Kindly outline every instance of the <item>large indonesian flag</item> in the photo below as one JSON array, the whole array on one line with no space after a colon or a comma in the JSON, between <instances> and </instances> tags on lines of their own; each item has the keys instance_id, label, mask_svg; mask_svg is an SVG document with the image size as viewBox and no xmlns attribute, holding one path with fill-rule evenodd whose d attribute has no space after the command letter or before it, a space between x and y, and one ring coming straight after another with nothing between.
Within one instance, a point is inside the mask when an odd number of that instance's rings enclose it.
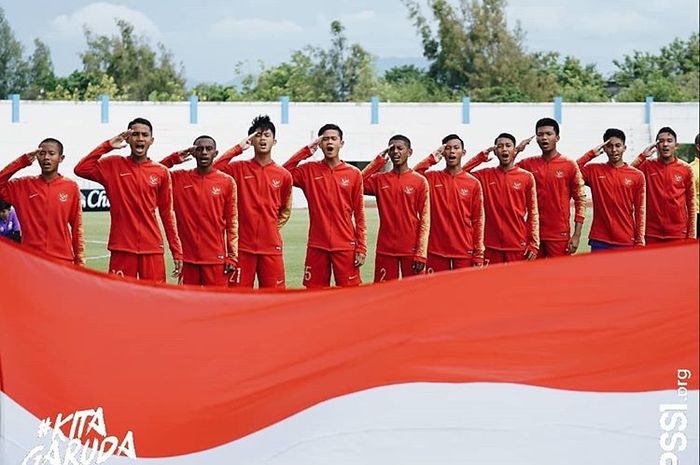
<instances>
[{"instance_id":1,"label":"large indonesian flag","mask_svg":"<svg viewBox=\"0 0 700 465\"><path fill-rule=\"evenodd\" d=\"M41 440L36 435L41 420L101 406L108 435L123 438L130 430L138 457L137 463L210 465L259 464L623 464L698 463L698 394L699 304L697 243L451 272L355 289L309 292L243 293L142 285L44 260L6 242L0 242L0 464L18 465ZM135 463L126 457L113 457L106 463Z\"/></svg>"}]
</instances>

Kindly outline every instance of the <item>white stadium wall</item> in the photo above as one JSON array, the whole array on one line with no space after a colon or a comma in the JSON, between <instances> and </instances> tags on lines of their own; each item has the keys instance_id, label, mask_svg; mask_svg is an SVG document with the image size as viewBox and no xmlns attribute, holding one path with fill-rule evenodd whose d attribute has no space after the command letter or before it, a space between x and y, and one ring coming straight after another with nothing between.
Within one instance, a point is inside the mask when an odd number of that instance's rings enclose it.
<instances>
[{"instance_id":1,"label":"white stadium wall","mask_svg":"<svg viewBox=\"0 0 700 465\"><path fill-rule=\"evenodd\" d=\"M449 133L457 133L466 141L467 157L492 144L494 137L501 131L512 132L518 140L533 134L535 121L542 117L554 117L555 103L470 103L469 108L469 124L463 124L463 103L379 103L378 124L371 124L371 103L289 103L289 124L280 124L282 105L278 102L234 103L199 103L197 107L197 124L190 124L190 103L109 102L109 123L101 123L101 102L66 102L20 101L18 122L13 122L13 109L11 100L2 100L0 104L0 162L3 166L20 154L33 149L44 137L56 137L65 144L66 158L61 171L69 177L76 162L102 141L124 130L128 121L139 116L147 118L154 124L155 143L151 150L151 157L156 160L174 151L189 146L194 138L201 134L209 134L216 139L222 151L240 141L245 135L253 116L268 113L278 128L278 143L273 153L276 161L282 163L300 147L313 139L318 128L327 121L339 124L345 132L345 146L340 155L346 160L368 161L385 146L389 136L400 132L412 139L414 149L413 164L438 146L442 137ZM602 134L607 127L618 127L628 134L626 159L630 160L651 142L656 130L663 126L671 126L677 131L680 142L692 142L699 128L698 103L652 103L648 124L646 103L564 103L562 107L560 151L574 159L601 141ZM295 195L295 206L304 206L303 195ZM537 154L534 141L525 154ZM90 182L79 180L82 187L96 187Z\"/></svg>"}]
</instances>

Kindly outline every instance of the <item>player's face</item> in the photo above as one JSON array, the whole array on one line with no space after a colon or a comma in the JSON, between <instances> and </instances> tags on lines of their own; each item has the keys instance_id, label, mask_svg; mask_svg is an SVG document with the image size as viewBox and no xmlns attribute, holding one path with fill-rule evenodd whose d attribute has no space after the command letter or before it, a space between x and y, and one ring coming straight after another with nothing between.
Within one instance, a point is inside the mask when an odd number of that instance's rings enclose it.
<instances>
[{"instance_id":1,"label":"player's face","mask_svg":"<svg viewBox=\"0 0 700 465\"><path fill-rule=\"evenodd\" d=\"M556 149L556 145L559 140L559 136L557 135L553 126L542 126L537 128L536 135L536 139L539 146L542 151L545 152Z\"/></svg>"},{"instance_id":2,"label":"player's face","mask_svg":"<svg viewBox=\"0 0 700 465\"><path fill-rule=\"evenodd\" d=\"M8 209L2 209L4 210L0 210L0 219L3 221L7 221L8 217L9 219L10 210Z\"/></svg>"},{"instance_id":3,"label":"player's face","mask_svg":"<svg viewBox=\"0 0 700 465\"><path fill-rule=\"evenodd\" d=\"M194 145L195 149L194 156L198 167L203 168L211 166L215 157L218 155L214 141L208 138L197 139Z\"/></svg>"},{"instance_id":4,"label":"player's face","mask_svg":"<svg viewBox=\"0 0 700 465\"><path fill-rule=\"evenodd\" d=\"M252 140L252 143L255 153L259 153L264 154L270 153L272 147L276 144L276 140L273 133L270 129L267 129L263 131L257 131L256 134Z\"/></svg>"},{"instance_id":5,"label":"player's face","mask_svg":"<svg viewBox=\"0 0 700 465\"><path fill-rule=\"evenodd\" d=\"M143 157L147 156L148 149L152 144L154 140L152 136L150 128L144 124L136 123L131 126L132 133L128 140L128 143L131 149L132 154L139 157Z\"/></svg>"},{"instance_id":6,"label":"player's face","mask_svg":"<svg viewBox=\"0 0 700 465\"><path fill-rule=\"evenodd\" d=\"M501 165L509 165L513 160L514 151L515 147L512 141L508 138L502 138L497 138L495 145L495 153Z\"/></svg>"},{"instance_id":7,"label":"player's face","mask_svg":"<svg viewBox=\"0 0 700 465\"><path fill-rule=\"evenodd\" d=\"M393 146L389 151L389 155L395 168L405 165L409 156L412 154L412 150L405 141L401 140L391 140L388 144Z\"/></svg>"},{"instance_id":8,"label":"player's face","mask_svg":"<svg viewBox=\"0 0 700 465\"><path fill-rule=\"evenodd\" d=\"M675 138L672 134L668 133L660 133L657 137L657 150L660 158L667 159L672 158L675 154L677 143Z\"/></svg>"},{"instance_id":9,"label":"player's face","mask_svg":"<svg viewBox=\"0 0 700 465\"><path fill-rule=\"evenodd\" d=\"M58 171L59 163L65 158L60 152L60 148L55 142L45 142L39 145L40 152L37 156L37 161L41 168L43 174L52 174Z\"/></svg>"},{"instance_id":10,"label":"player's face","mask_svg":"<svg viewBox=\"0 0 700 465\"><path fill-rule=\"evenodd\" d=\"M451 139L445 142L445 149L443 155L446 161L446 167L457 167L461 166L461 160L464 153L464 150L461 143L459 139Z\"/></svg>"},{"instance_id":11,"label":"player's face","mask_svg":"<svg viewBox=\"0 0 700 465\"><path fill-rule=\"evenodd\" d=\"M626 146L622 139L615 137L611 137L608 142L603 148L604 151L608 157L609 162L615 165L620 164L623 160L623 156L626 149Z\"/></svg>"},{"instance_id":12,"label":"player's face","mask_svg":"<svg viewBox=\"0 0 700 465\"><path fill-rule=\"evenodd\" d=\"M321 141L319 145L323 153L325 158L329 159L338 157L340 149L343 146L344 142L341 138L339 132L333 129L328 129L321 134Z\"/></svg>"}]
</instances>

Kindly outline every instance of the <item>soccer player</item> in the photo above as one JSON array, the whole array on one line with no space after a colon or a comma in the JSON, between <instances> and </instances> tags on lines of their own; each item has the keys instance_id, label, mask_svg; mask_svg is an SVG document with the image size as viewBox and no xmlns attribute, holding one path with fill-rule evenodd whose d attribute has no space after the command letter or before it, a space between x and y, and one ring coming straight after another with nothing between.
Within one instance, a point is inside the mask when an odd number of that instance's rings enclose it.
<instances>
[{"instance_id":1,"label":"soccer player","mask_svg":"<svg viewBox=\"0 0 700 465\"><path fill-rule=\"evenodd\" d=\"M22 155L0 171L0 196L15 206L17 215L23 226L22 244L46 256L81 266L85 266L85 248L82 224L81 197L77 183L62 176L58 171L60 163L64 160L63 145L58 139L47 138L40 143L38 149ZM36 160L42 170L39 176L29 176L10 179L17 171L30 165Z\"/></svg>"},{"instance_id":2,"label":"soccer player","mask_svg":"<svg viewBox=\"0 0 700 465\"><path fill-rule=\"evenodd\" d=\"M257 116L248 130L248 137L225 153L215 162L214 167L233 177L237 183L239 216L244 219L239 226L239 259L237 271L232 277L231 282L233 286L253 288L256 275L259 288L271 288L284 289L286 285L283 255L283 244L280 231L290 217L292 197L292 179L290 173L272 160L272 149L276 142L276 129L268 116ZM254 152L254 158L247 160L230 162L233 157L239 155L252 145Z\"/></svg>"},{"instance_id":3,"label":"soccer player","mask_svg":"<svg viewBox=\"0 0 700 465\"><path fill-rule=\"evenodd\" d=\"M499 162L499 166L471 172L480 182L484 193L485 225L484 239L485 243L485 258L488 263L493 264L536 259L539 249L539 217L535 179L531 173L514 165L515 154L522 150L530 140L526 140L516 147L514 136L508 133L502 133L496 137L493 146L481 152L466 163L463 169L469 171L479 164L488 161L490 152L494 152Z\"/></svg>"},{"instance_id":4,"label":"soccer player","mask_svg":"<svg viewBox=\"0 0 700 465\"><path fill-rule=\"evenodd\" d=\"M626 149L626 136L622 130L611 128L605 131L602 144L595 147L579 158L577 162L585 182L591 189L593 201L593 218L589 238L589 243L592 252L610 249L644 245L644 235L646 220L646 189L644 175L638 170L627 165L623 160L623 155ZM608 158L608 163L588 163L604 151Z\"/></svg>"},{"instance_id":5,"label":"soccer player","mask_svg":"<svg viewBox=\"0 0 700 465\"><path fill-rule=\"evenodd\" d=\"M695 192L696 221L696 238L698 237L697 228L698 223L700 223L700 134L697 134L695 140L695 148L696 152L694 160L690 164L693 175Z\"/></svg>"},{"instance_id":6,"label":"soccer player","mask_svg":"<svg viewBox=\"0 0 700 465\"><path fill-rule=\"evenodd\" d=\"M192 147L172 154L159 162L168 167L184 162L192 154L196 161L196 168L189 170L176 170L171 172L173 187L173 201L179 236L182 243L183 257L182 283L188 285L213 286L227 286L229 279L235 272L237 263L238 223L236 184L234 179L213 167L213 161L218 153L215 140L211 136L203 135L195 139Z\"/></svg>"},{"instance_id":7,"label":"soccer player","mask_svg":"<svg viewBox=\"0 0 700 465\"><path fill-rule=\"evenodd\" d=\"M119 276L127 276L155 282L165 282L164 248L161 233L155 214L157 207L165 231L174 261L173 277L179 277L182 271L182 250L173 209L171 178L167 168L149 159L148 150L154 141L151 122L142 118L136 118L128 124L128 130L102 143L75 166L75 175L103 184L110 203L111 224L108 247L111 253L109 271ZM113 150L123 148L129 145L131 152L128 157L118 156L101 157Z\"/></svg>"},{"instance_id":8,"label":"soccer player","mask_svg":"<svg viewBox=\"0 0 700 465\"><path fill-rule=\"evenodd\" d=\"M484 265L484 218L483 195L481 185L475 177L462 170L461 162L464 152L464 142L457 134L450 134L442 139L442 145L414 167L415 171L425 176L429 185L431 224L428 246L427 273ZM439 171L427 171L429 167L437 164L444 157L447 168Z\"/></svg>"},{"instance_id":9,"label":"soccer player","mask_svg":"<svg viewBox=\"0 0 700 465\"><path fill-rule=\"evenodd\" d=\"M301 149L283 165L292 175L294 185L303 190L308 202L310 223L303 281L304 286L308 288L329 287L332 270L336 285L343 287L357 286L361 283L360 270L366 259L366 225L364 208L362 175L359 169L340 160L339 153L344 143L342 129L334 124L326 124L319 129L318 134L319 138ZM319 146L325 158L321 161L314 161L299 165L300 162L312 156Z\"/></svg>"},{"instance_id":10,"label":"soccer player","mask_svg":"<svg viewBox=\"0 0 700 465\"><path fill-rule=\"evenodd\" d=\"M0 200L0 237L4 237L17 242L21 242L21 227L14 208L8 203L1 199Z\"/></svg>"},{"instance_id":11,"label":"soccer player","mask_svg":"<svg viewBox=\"0 0 700 465\"><path fill-rule=\"evenodd\" d=\"M516 165L530 172L535 176L540 225L540 245L539 258L562 256L575 253L579 245L585 214L585 197L583 179L576 163L560 154L557 149L557 144L560 139L560 130L558 122L550 118L544 118L537 121L535 128L537 142L542 152L541 156L526 158ZM572 235L570 225L570 200L574 199L574 231Z\"/></svg>"},{"instance_id":12,"label":"soccer player","mask_svg":"<svg viewBox=\"0 0 700 465\"><path fill-rule=\"evenodd\" d=\"M388 148L384 150L362 171L364 191L366 195L376 195L380 221L376 251L374 282L381 282L424 273L427 256L428 235L430 230L430 211L429 188L426 179L409 168L407 162L412 153L410 140L405 135L395 135L390 138ZM386 163L388 157L393 162L392 171L377 173Z\"/></svg>"},{"instance_id":13,"label":"soccer player","mask_svg":"<svg viewBox=\"0 0 700 465\"><path fill-rule=\"evenodd\" d=\"M648 244L695 238L696 224L695 188L690 166L675 156L677 145L677 137L675 131L669 127L662 127L657 134L655 143L646 148L630 165L637 168L645 175L647 190L647 221L645 239ZM654 152L658 152L658 158L652 160L648 159Z\"/></svg>"}]
</instances>

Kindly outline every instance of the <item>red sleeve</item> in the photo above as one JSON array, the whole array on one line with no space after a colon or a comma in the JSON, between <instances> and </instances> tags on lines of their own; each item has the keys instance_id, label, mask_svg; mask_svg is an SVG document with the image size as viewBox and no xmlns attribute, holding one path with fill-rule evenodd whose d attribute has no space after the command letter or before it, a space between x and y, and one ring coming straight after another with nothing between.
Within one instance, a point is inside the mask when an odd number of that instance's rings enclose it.
<instances>
[{"instance_id":1,"label":"red sleeve","mask_svg":"<svg viewBox=\"0 0 700 465\"><path fill-rule=\"evenodd\" d=\"M291 173L293 180L293 185L297 187L304 188L304 172L298 165L300 162L312 156L312 153L308 146L305 146L292 156L283 166L288 171Z\"/></svg>"},{"instance_id":2,"label":"red sleeve","mask_svg":"<svg viewBox=\"0 0 700 465\"><path fill-rule=\"evenodd\" d=\"M696 239L697 219L697 208L695 204L695 188L692 171L689 166L686 166L685 194L686 206L688 216L687 231L687 238L692 239Z\"/></svg>"},{"instance_id":3,"label":"red sleeve","mask_svg":"<svg viewBox=\"0 0 700 465\"><path fill-rule=\"evenodd\" d=\"M462 170L466 172L470 172L477 167L482 163L486 162L488 158L488 154L482 151L475 156L471 158L462 166Z\"/></svg>"},{"instance_id":4,"label":"red sleeve","mask_svg":"<svg viewBox=\"0 0 700 465\"><path fill-rule=\"evenodd\" d=\"M281 203L280 208L278 212L278 217L277 226L280 230L288 221L291 215L292 203L292 184L291 175L285 178L282 188L281 199Z\"/></svg>"},{"instance_id":5,"label":"red sleeve","mask_svg":"<svg viewBox=\"0 0 700 465\"><path fill-rule=\"evenodd\" d=\"M75 190L74 195L75 201L70 213L69 223L71 227L72 246L74 257L74 264L81 266L85 266L86 262L85 257L85 246L84 233L82 221L81 196L77 184L73 184Z\"/></svg>"},{"instance_id":6,"label":"red sleeve","mask_svg":"<svg viewBox=\"0 0 700 465\"><path fill-rule=\"evenodd\" d=\"M640 174L634 198L635 224L634 231L634 245L639 246L645 245L646 213L646 192L645 177Z\"/></svg>"},{"instance_id":7,"label":"red sleeve","mask_svg":"<svg viewBox=\"0 0 700 465\"><path fill-rule=\"evenodd\" d=\"M353 196L353 212L355 224L356 238L357 247L356 251L366 255L367 251L367 230L364 206L362 175L358 172L357 181L354 187Z\"/></svg>"},{"instance_id":8,"label":"red sleeve","mask_svg":"<svg viewBox=\"0 0 700 465\"><path fill-rule=\"evenodd\" d=\"M226 216L226 225L227 251L227 263L236 265L238 262L238 233L239 227L238 220L237 197L237 186L235 181L232 177L230 180L231 193L227 197L224 205L224 209Z\"/></svg>"},{"instance_id":9,"label":"red sleeve","mask_svg":"<svg viewBox=\"0 0 700 465\"><path fill-rule=\"evenodd\" d=\"M473 196L472 210L473 214L473 230L474 252L474 256L473 260L475 264L483 264L485 248L484 239L485 215L484 210L483 191L480 183L477 180L476 187L476 195Z\"/></svg>"},{"instance_id":10,"label":"red sleeve","mask_svg":"<svg viewBox=\"0 0 700 465\"><path fill-rule=\"evenodd\" d=\"M642 153L640 153L629 165L633 167L641 170L643 168L641 168L646 162L647 161L647 157Z\"/></svg>"},{"instance_id":11,"label":"red sleeve","mask_svg":"<svg viewBox=\"0 0 700 465\"><path fill-rule=\"evenodd\" d=\"M362 170L362 174L364 190L364 194L369 195L376 195L376 183L372 177L375 174L380 171L382 167L386 164L386 160L382 156L377 156L373 161Z\"/></svg>"},{"instance_id":12,"label":"red sleeve","mask_svg":"<svg viewBox=\"0 0 700 465\"><path fill-rule=\"evenodd\" d=\"M10 182L10 178L18 171L26 167L31 166L31 163L24 154L6 166L0 173L0 197L9 202L10 203L15 203L16 193L15 187L18 183L14 182Z\"/></svg>"},{"instance_id":13,"label":"red sleeve","mask_svg":"<svg viewBox=\"0 0 700 465\"><path fill-rule=\"evenodd\" d=\"M104 180L99 161L101 156L113 150L109 139L101 144L86 156L78 162L74 169L75 174L86 179L104 184Z\"/></svg>"},{"instance_id":14,"label":"red sleeve","mask_svg":"<svg viewBox=\"0 0 700 465\"><path fill-rule=\"evenodd\" d=\"M177 226L175 214L173 208L172 180L169 172L165 172L166 178L158 191L158 208L161 219L171 251L174 260L182 260L183 256L181 243L177 231Z\"/></svg>"},{"instance_id":15,"label":"red sleeve","mask_svg":"<svg viewBox=\"0 0 700 465\"><path fill-rule=\"evenodd\" d=\"M583 223L585 218L586 206L586 201L583 178L577 164L572 162L573 173L570 177L570 188L571 196L574 200L574 210L575 212L574 223Z\"/></svg>"},{"instance_id":16,"label":"red sleeve","mask_svg":"<svg viewBox=\"0 0 700 465\"><path fill-rule=\"evenodd\" d=\"M174 165L183 163L184 162L183 157L178 153L180 152L174 152L160 161L159 163L167 167L168 168L172 168Z\"/></svg>"},{"instance_id":17,"label":"red sleeve","mask_svg":"<svg viewBox=\"0 0 700 465\"><path fill-rule=\"evenodd\" d=\"M533 175L528 172L529 185L526 191L526 198L528 213L528 246L531 251L538 251L540 246L539 229L539 214L536 189L536 183Z\"/></svg>"},{"instance_id":18,"label":"red sleeve","mask_svg":"<svg viewBox=\"0 0 700 465\"><path fill-rule=\"evenodd\" d=\"M419 192L418 199L417 201L420 209L419 218L420 216L419 231L416 246L416 254L413 259L416 261L425 263L427 260L427 249L430 227L430 209L429 186L427 180L423 177L423 187L421 192Z\"/></svg>"},{"instance_id":19,"label":"red sleeve","mask_svg":"<svg viewBox=\"0 0 700 465\"><path fill-rule=\"evenodd\" d=\"M225 169L233 157L237 156L243 153L243 148L238 144L226 151L226 152L214 162L213 167L224 172L228 172Z\"/></svg>"},{"instance_id":20,"label":"red sleeve","mask_svg":"<svg viewBox=\"0 0 700 465\"><path fill-rule=\"evenodd\" d=\"M432 153L424 159L417 164L413 169L420 174L424 174L428 169L438 163L435 159Z\"/></svg>"},{"instance_id":21,"label":"red sleeve","mask_svg":"<svg viewBox=\"0 0 700 465\"><path fill-rule=\"evenodd\" d=\"M585 184L588 184L589 176L589 172L588 174L589 169L585 168L585 165L595 158L597 156L594 150L591 150L587 152L576 161L581 173Z\"/></svg>"}]
</instances>

